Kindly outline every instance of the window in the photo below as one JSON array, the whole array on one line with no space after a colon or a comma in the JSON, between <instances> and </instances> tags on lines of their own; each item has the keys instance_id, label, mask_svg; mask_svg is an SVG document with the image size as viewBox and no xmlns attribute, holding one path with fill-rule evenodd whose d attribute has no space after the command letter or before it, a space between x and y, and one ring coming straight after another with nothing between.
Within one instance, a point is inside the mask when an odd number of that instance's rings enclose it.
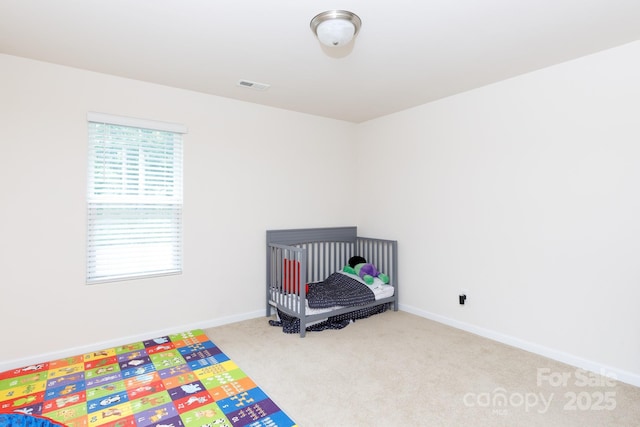
<instances>
[{"instance_id":1,"label":"window","mask_svg":"<svg viewBox=\"0 0 640 427\"><path fill-rule=\"evenodd\" d=\"M89 138L88 169L88 197L87 284L182 273L182 211L183 205L182 188L182 135L187 129L181 125L121 117L98 113L88 113Z\"/></svg>"}]
</instances>

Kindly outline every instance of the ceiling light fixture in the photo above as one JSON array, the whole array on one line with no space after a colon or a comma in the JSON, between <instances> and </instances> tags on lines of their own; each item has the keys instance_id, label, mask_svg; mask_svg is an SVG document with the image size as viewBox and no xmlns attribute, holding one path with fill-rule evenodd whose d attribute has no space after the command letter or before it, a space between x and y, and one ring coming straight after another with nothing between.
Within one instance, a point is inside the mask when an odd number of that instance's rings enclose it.
<instances>
[{"instance_id":1,"label":"ceiling light fixture","mask_svg":"<svg viewBox=\"0 0 640 427\"><path fill-rule=\"evenodd\" d=\"M348 44L358 33L362 23L360 18L355 14L351 12L342 10L330 10L317 15L311 20L310 25L311 29L322 44L331 47L339 47Z\"/></svg>"}]
</instances>

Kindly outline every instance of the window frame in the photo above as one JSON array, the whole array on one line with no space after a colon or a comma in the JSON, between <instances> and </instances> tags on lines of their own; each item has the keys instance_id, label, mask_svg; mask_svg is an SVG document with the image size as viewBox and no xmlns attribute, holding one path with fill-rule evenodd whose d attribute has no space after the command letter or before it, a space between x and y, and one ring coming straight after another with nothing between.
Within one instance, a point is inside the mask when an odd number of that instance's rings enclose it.
<instances>
[{"instance_id":1,"label":"window frame","mask_svg":"<svg viewBox=\"0 0 640 427\"><path fill-rule=\"evenodd\" d=\"M185 125L101 113L89 112L87 116L88 139L87 168L87 221L86 284L94 284L180 274L183 270L183 233L182 229L183 193L183 158L184 144L183 135L187 133Z\"/></svg>"}]
</instances>

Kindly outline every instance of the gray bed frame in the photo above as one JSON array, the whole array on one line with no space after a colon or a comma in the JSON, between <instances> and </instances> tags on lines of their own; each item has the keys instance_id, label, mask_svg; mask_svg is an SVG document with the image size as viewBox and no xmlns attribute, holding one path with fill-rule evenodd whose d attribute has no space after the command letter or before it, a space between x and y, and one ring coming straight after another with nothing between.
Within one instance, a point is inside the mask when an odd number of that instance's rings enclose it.
<instances>
[{"instance_id":1,"label":"gray bed frame","mask_svg":"<svg viewBox=\"0 0 640 427\"><path fill-rule=\"evenodd\" d=\"M397 241L362 237L357 237L357 226L347 227L317 228L274 230L266 230L266 317L272 316L272 309L277 309L289 315L300 319L300 337L304 337L309 324L329 317L383 304L391 303L394 311L398 311L398 260ZM331 274L343 268L353 255L360 255L390 277L390 283L394 288L394 296L380 299L365 305L350 307L340 307L332 311L313 315L306 314L304 301L306 297L306 286L298 286L297 292L293 293L298 298L292 297L292 288L285 290L284 266L285 260L296 261L300 264L299 283L303 284L322 281Z\"/></svg>"}]
</instances>

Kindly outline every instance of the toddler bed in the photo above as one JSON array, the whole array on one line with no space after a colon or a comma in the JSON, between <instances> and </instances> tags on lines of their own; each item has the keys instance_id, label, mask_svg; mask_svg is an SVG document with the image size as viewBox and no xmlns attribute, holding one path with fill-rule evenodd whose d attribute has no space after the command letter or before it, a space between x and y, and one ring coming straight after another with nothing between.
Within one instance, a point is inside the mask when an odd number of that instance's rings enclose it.
<instances>
[{"instance_id":1,"label":"toddler bed","mask_svg":"<svg viewBox=\"0 0 640 427\"><path fill-rule=\"evenodd\" d=\"M313 325L328 319L337 319L341 322L363 318L383 311L389 306L398 311L398 296L397 241L362 237L357 236L357 227L333 227L280 230L267 230L266 235L266 316L271 316L274 308L280 318L295 319L301 337L305 336L307 329L312 330ZM386 285L377 277L372 285L367 285L358 276L341 272L352 256L362 256L390 278Z\"/></svg>"}]
</instances>

